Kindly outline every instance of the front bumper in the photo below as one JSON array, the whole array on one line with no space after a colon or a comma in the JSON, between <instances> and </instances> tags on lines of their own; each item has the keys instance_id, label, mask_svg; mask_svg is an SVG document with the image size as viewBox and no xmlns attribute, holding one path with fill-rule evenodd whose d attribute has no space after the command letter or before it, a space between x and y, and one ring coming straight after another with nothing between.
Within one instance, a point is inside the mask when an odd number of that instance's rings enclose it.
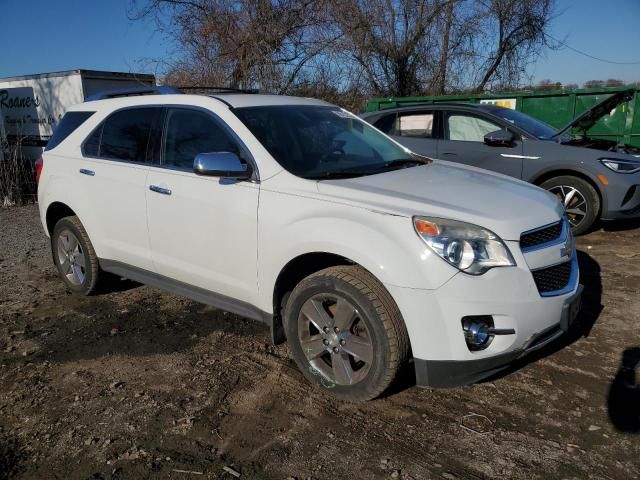
<instances>
[{"instance_id":1,"label":"front bumper","mask_svg":"<svg viewBox=\"0 0 640 480\"><path fill-rule=\"evenodd\" d=\"M531 353L541 349L559 338L569 331L581 304L582 285L580 285L576 292L566 303L559 323L539 333L530 339L529 343L522 348L493 356L475 360L458 361L450 360L432 360L414 359L417 386L427 386L439 388L448 388L471 384L487 378L507 368L515 361L526 356ZM578 309L574 308L577 303Z\"/></svg>"},{"instance_id":2,"label":"front bumper","mask_svg":"<svg viewBox=\"0 0 640 480\"><path fill-rule=\"evenodd\" d=\"M608 185L604 186L600 184L599 187L602 191L603 195L603 202L601 216L602 220L612 220L634 218L640 217L640 172L633 174L620 174L608 172L606 176L608 180Z\"/></svg>"},{"instance_id":3,"label":"front bumper","mask_svg":"<svg viewBox=\"0 0 640 480\"><path fill-rule=\"evenodd\" d=\"M567 243L563 242L535 251L522 253L518 242L506 242L516 261L516 267L495 268L480 276L474 276L458 273L436 291L387 286L402 314L409 334L418 384L440 387L468 384L486 377L506 367L511 362L540 348L559 337L568 329L567 310L580 296L579 274L575 246L568 260L572 262L571 279L564 289L542 294L536 285L532 271L567 260ZM484 350L471 351L466 343L462 326L462 317L491 315L495 329L516 331L505 335L496 335Z\"/></svg>"}]
</instances>

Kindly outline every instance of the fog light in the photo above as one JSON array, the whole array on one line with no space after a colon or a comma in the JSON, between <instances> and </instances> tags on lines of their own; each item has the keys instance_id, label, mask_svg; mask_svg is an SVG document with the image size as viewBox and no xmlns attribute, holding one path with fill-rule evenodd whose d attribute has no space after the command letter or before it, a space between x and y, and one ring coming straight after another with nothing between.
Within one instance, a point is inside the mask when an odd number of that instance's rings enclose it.
<instances>
[{"instance_id":1,"label":"fog light","mask_svg":"<svg viewBox=\"0 0 640 480\"><path fill-rule=\"evenodd\" d=\"M492 316L484 315L486 316L470 316L462 318L462 326L466 342L469 350L475 351L484 349L488 347L494 335L492 330L494 325Z\"/></svg>"}]
</instances>

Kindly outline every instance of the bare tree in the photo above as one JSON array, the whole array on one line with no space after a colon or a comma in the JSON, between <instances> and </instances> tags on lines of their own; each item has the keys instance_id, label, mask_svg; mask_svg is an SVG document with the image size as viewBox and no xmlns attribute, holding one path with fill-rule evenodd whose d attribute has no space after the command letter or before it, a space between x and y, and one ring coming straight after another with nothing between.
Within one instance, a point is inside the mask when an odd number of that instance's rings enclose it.
<instances>
[{"instance_id":1,"label":"bare tree","mask_svg":"<svg viewBox=\"0 0 640 480\"><path fill-rule=\"evenodd\" d=\"M603 87L605 82L602 80L589 80L584 83L584 87L587 88L599 88Z\"/></svg>"},{"instance_id":2,"label":"bare tree","mask_svg":"<svg viewBox=\"0 0 640 480\"><path fill-rule=\"evenodd\" d=\"M606 80L605 85L607 87L614 87L623 86L624 84L624 82L622 80L610 78Z\"/></svg>"},{"instance_id":3,"label":"bare tree","mask_svg":"<svg viewBox=\"0 0 640 480\"><path fill-rule=\"evenodd\" d=\"M310 0L194 0L190 1L168 0L132 1L131 18L155 16L159 28L176 42L181 53L179 59L169 69L169 78L182 84L187 83L225 85L240 88L259 88L278 91L285 89L306 73L305 69L332 40L320 36L323 23L321 2Z\"/></svg>"},{"instance_id":4,"label":"bare tree","mask_svg":"<svg viewBox=\"0 0 640 480\"><path fill-rule=\"evenodd\" d=\"M376 92L387 95L408 95L421 92L431 85L436 58L431 53L437 49L436 22L443 12L444 7L452 2L448 0L343 0L332 2L332 18L343 34L343 51L365 74Z\"/></svg>"},{"instance_id":5,"label":"bare tree","mask_svg":"<svg viewBox=\"0 0 640 480\"><path fill-rule=\"evenodd\" d=\"M528 65L539 57L546 47L554 46L549 42L546 32L552 19L554 0L481 0L476 3L479 32L476 35L480 44L477 48L479 54L488 53L485 60L480 63L480 76L475 90L482 91L492 82L515 85Z\"/></svg>"},{"instance_id":6,"label":"bare tree","mask_svg":"<svg viewBox=\"0 0 640 480\"><path fill-rule=\"evenodd\" d=\"M167 81L178 85L213 84L244 88L256 88L281 93L305 93L333 98L341 95L351 103L355 91L358 98L373 95L441 94L473 88L478 91L497 86L516 88L526 75L526 68L549 44L546 33L556 0L132 0L132 18L155 17L160 30L174 40L179 54L167 70Z\"/></svg>"}]
</instances>

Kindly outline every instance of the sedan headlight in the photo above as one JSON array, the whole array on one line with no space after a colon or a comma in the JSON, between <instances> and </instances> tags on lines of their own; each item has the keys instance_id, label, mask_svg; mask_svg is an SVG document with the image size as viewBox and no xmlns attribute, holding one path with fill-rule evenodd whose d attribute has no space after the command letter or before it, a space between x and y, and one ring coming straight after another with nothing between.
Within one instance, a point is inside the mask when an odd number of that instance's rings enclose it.
<instances>
[{"instance_id":1,"label":"sedan headlight","mask_svg":"<svg viewBox=\"0 0 640 480\"><path fill-rule=\"evenodd\" d=\"M599 160L603 165L612 170L618 173L635 173L640 171L640 161L617 159L603 158Z\"/></svg>"},{"instance_id":2,"label":"sedan headlight","mask_svg":"<svg viewBox=\"0 0 640 480\"><path fill-rule=\"evenodd\" d=\"M473 275L480 275L492 268L497 267L514 266L515 262L506 245L495 233L478 226L458 221L435 218L413 217L415 231L436 254L453 266L466 273Z\"/></svg>"}]
</instances>

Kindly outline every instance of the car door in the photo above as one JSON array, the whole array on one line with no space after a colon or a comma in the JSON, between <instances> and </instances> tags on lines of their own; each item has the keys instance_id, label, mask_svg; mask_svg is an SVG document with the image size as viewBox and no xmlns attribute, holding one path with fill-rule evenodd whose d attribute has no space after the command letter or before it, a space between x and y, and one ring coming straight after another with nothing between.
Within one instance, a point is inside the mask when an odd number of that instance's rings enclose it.
<instances>
[{"instance_id":1,"label":"car door","mask_svg":"<svg viewBox=\"0 0 640 480\"><path fill-rule=\"evenodd\" d=\"M438 112L431 109L420 109L394 113L385 116L376 121L374 125L378 128L415 153L429 157L436 157L437 153Z\"/></svg>"},{"instance_id":2,"label":"car door","mask_svg":"<svg viewBox=\"0 0 640 480\"><path fill-rule=\"evenodd\" d=\"M238 300L249 302L255 298L257 278L257 215L259 186L256 182L198 175L193 172L194 159L198 153L231 152L248 159L247 150L225 124L209 111L187 108L169 108L166 114L161 152L161 166L151 168L147 180L147 216L154 271L162 276Z\"/></svg>"},{"instance_id":3,"label":"car door","mask_svg":"<svg viewBox=\"0 0 640 480\"><path fill-rule=\"evenodd\" d=\"M438 143L438 158L445 160L456 162L501 173L518 178L522 176L522 142L518 135L510 146L487 145L484 141L484 137L487 133L506 128L494 120L486 117L478 113L468 112L460 110L451 110L443 112L444 139Z\"/></svg>"},{"instance_id":4,"label":"car door","mask_svg":"<svg viewBox=\"0 0 640 480\"><path fill-rule=\"evenodd\" d=\"M83 155L76 166L84 201L91 205L92 240L96 243L101 260L112 260L150 271L152 265L146 219L146 180L151 160L147 149L151 139L154 126L159 120L162 111L161 107L137 107L119 110L111 114L91 133L82 146Z\"/></svg>"}]
</instances>

